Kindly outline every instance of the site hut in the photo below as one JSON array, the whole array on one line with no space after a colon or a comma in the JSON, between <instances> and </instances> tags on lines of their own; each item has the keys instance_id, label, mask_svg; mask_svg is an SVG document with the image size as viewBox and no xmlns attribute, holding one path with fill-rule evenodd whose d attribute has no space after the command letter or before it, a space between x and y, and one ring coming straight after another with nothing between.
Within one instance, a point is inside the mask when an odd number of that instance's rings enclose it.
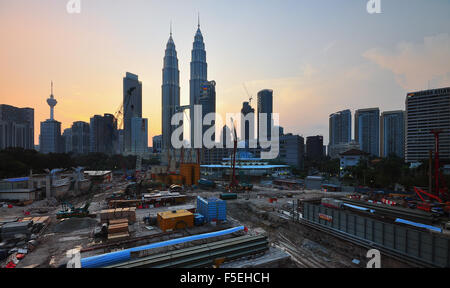
<instances>
[{"instance_id":1,"label":"site hut","mask_svg":"<svg viewBox=\"0 0 450 288\"><path fill-rule=\"evenodd\" d=\"M31 177L23 177L21 178L12 178L0 180L0 200L19 201L31 201L39 199L39 190L34 187L33 182Z\"/></svg>"}]
</instances>

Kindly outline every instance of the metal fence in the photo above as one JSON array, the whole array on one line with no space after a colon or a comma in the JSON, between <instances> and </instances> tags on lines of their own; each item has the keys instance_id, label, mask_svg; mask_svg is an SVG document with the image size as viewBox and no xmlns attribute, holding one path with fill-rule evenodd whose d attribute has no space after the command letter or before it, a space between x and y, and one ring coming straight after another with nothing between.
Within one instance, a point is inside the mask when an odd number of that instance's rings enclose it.
<instances>
[{"instance_id":1,"label":"metal fence","mask_svg":"<svg viewBox=\"0 0 450 288\"><path fill-rule=\"evenodd\" d=\"M450 239L441 234L424 231L384 222L368 217L358 215L345 210L340 210L328 208L323 206L309 203L304 203L303 212L303 218L309 221L339 232L344 233L352 237L371 243L390 251L439 267L450 267Z\"/></svg>"}]
</instances>

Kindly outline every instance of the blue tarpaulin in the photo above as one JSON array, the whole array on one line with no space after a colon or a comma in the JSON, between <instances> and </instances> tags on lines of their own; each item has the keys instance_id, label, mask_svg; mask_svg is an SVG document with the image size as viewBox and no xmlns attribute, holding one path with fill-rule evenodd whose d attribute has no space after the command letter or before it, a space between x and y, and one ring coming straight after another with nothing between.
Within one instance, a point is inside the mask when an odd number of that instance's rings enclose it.
<instances>
[{"instance_id":1,"label":"blue tarpaulin","mask_svg":"<svg viewBox=\"0 0 450 288\"><path fill-rule=\"evenodd\" d=\"M402 219L398 218L397 218L395 222L400 223L401 223L417 227L424 228L435 231L440 232L442 232L442 229L437 227L424 224L420 223L418 223Z\"/></svg>"},{"instance_id":2,"label":"blue tarpaulin","mask_svg":"<svg viewBox=\"0 0 450 288\"><path fill-rule=\"evenodd\" d=\"M21 182L28 181L29 179L29 177L21 177L23 178L18 178L4 179L4 181L11 182Z\"/></svg>"},{"instance_id":3,"label":"blue tarpaulin","mask_svg":"<svg viewBox=\"0 0 450 288\"><path fill-rule=\"evenodd\" d=\"M81 268L99 268L128 261L131 259L131 252L135 252L174 245L187 242L204 239L225 235L244 230L244 226L237 227L220 231L203 234L195 235L182 238L174 239L142 246L109 253L96 256L89 257L81 259Z\"/></svg>"}]
</instances>

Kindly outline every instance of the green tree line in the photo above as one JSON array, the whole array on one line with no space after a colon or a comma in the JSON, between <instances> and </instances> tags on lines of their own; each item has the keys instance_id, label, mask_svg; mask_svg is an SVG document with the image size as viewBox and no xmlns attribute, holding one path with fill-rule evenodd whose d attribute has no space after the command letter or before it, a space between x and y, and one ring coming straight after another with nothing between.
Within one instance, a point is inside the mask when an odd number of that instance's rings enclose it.
<instances>
[{"instance_id":1,"label":"green tree line","mask_svg":"<svg viewBox=\"0 0 450 288\"><path fill-rule=\"evenodd\" d=\"M40 153L35 150L27 150L20 148L9 148L0 151L0 178L9 178L27 176L31 170L35 173L45 173L45 169L52 169L59 168L68 169L74 167L83 167L89 170L112 170L131 169L135 169L136 161L136 156L109 155L101 153L91 153L82 155L70 154L44 154ZM153 159L151 160L143 160L143 166L159 164L159 160Z\"/></svg>"}]
</instances>

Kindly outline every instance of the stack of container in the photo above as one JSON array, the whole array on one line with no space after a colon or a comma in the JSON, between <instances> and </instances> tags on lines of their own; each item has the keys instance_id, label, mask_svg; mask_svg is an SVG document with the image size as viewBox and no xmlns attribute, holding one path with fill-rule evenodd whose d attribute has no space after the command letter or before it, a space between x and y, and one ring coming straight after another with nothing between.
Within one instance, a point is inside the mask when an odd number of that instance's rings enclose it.
<instances>
[{"instance_id":1,"label":"stack of container","mask_svg":"<svg viewBox=\"0 0 450 288\"><path fill-rule=\"evenodd\" d=\"M215 198L213 198L205 199L199 196L197 198L197 212L204 216L205 218L205 223L208 223L212 221L226 221L226 202L222 200Z\"/></svg>"},{"instance_id":2,"label":"stack of container","mask_svg":"<svg viewBox=\"0 0 450 288\"><path fill-rule=\"evenodd\" d=\"M25 221L21 222L14 222L8 223L3 225L1 231L1 238L4 240L8 240L18 238L25 238L29 239L32 232L33 222L34 221Z\"/></svg>"},{"instance_id":3,"label":"stack of container","mask_svg":"<svg viewBox=\"0 0 450 288\"><path fill-rule=\"evenodd\" d=\"M194 216L194 225L196 226L200 226L204 224L205 218L204 216L198 213L195 213Z\"/></svg>"},{"instance_id":4,"label":"stack of container","mask_svg":"<svg viewBox=\"0 0 450 288\"><path fill-rule=\"evenodd\" d=\"M196 185L198 181L200 178L200 166L199 164L195 164L183 163L184 164L180 164L180 174L182 178L185 185L189 186Z\"/></svg>"}]
</instances>

